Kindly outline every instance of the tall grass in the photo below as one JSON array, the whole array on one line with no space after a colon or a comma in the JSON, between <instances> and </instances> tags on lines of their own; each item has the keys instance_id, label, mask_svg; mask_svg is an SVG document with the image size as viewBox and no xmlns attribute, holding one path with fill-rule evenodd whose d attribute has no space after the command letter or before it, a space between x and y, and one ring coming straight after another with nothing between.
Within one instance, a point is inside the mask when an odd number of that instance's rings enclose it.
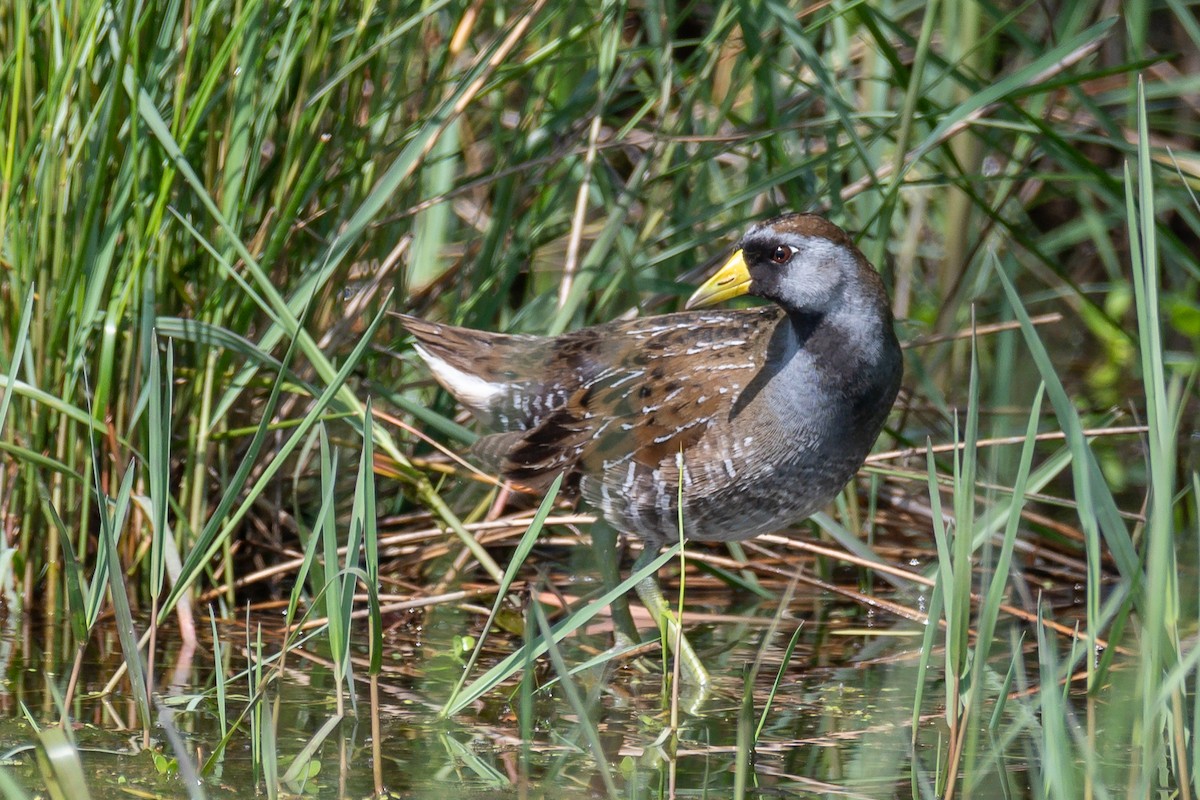
<instances>
[{"instance_id":1,"label":"tall grass","mask_svg":"<svg viewBox=\"0 0 1200 800\"><path fill-rule=\"evenodd\" d=\"M1040 766L1026 788L1031 795L1196 794L1196 567L1200 517L1195 460L1183 456L1196 427L1200 286L1196 74L1200 37L1193 7L1181 1L1100 3L784 3L777 0L717 0L711 4L491 2L55 4L16 0L0 11L0 572L7 605L49 620L48 649L82 659L103 612L114 613L143 730L154 729L154 666L168 619L184 637L203 591L219 617L237 617L239 578L283 552L303 552L303 567L264 593L289 598L288 622L326 614L325 645L337 665L337 699L354 698L353 641L369 633L369 676L379 677L384 645L378 585L392 573L435 581L430 570L381 556L379 519L408 513L448 531L451 571L489 586L496 616L514 576L475 535L496 490L439 461L408 426L453 451L471 437L407 352L383 312L395 308L485 329L553 333L628 313L666 311L747 223L777 209L821 210L852 231L889 281L907 350L907 396L880 447L927 452L929 464L878 463L865 514L851 491L823 530L887 536L897 491L928 505L926 540L938 554L924 658L944 666L950 691L916 682L911 742L924 742L916 722L941 702L949 736L931 760L917 747L903 782L916 794L983 796L1005 742L1032 732ZM1087 577L1077 640L1039 625L1013 641L1003 620L1036 564L1013 553L1022 541L1080 560ZM464 679L434 705L449 717L528 674L534 661L603 606L594 599L556 625L531 611L525 646ZM254 739L268 792L284 784L271 710L271 645L246 643ZM1027 675L1019 647L1037 645L1041 694L1007 697ZM226 740L242 728L225 714L232 675L210 689ZM1118 419L1146 429L1138 439L1086 435ZM976 323L1013 322L1009 332L963 339ZM1131 747L1130 763L1114 767L1102 755ZM584 718L591 695L564 687ZM60 687L72 709L79 666ZM980 442L1008 437L1020 447L986 448ZM1053 621L1049 601L1024 610ZM601 753L592 730L573 739ZM617 776L603 770L604 791L619 791ZM367 608L368 625L353 628L352 613Z\"/></svg>"}]
</instances>

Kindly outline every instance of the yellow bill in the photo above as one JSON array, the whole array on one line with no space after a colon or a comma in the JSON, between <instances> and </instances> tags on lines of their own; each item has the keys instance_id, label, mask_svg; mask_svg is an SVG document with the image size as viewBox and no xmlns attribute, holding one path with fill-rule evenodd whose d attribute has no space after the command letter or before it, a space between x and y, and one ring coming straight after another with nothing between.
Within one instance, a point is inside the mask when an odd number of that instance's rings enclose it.
<instances>
[{"instance_id":1,"label":"yellow bill","mask_svg":"<svg viewBox=\"0 0 1200 800\"><path fill-rule=\"evenodd\" d=\"M728 260L725 264L688 299L685 308L690 309L712 305L748 293L751 281L751 277L743 257L743 251L739 249Z\"/></svg>"}]
</instances>

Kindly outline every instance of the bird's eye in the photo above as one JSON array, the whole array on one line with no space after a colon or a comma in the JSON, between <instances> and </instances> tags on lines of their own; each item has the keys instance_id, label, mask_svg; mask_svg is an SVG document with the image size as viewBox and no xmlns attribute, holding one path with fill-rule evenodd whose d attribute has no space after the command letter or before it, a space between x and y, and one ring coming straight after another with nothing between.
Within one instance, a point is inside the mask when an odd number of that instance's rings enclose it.
<instances>
[{"instance_id":1,"label":"bird's eye","mask_svg":"<svg viewBox=\"0 0 1200 800\"><path fill-rule=\"evenodd\" d=\"M785 264L792 258L794 252L791 247L784 245L780 245L775 248L770 257L773 262L780 265Z\"/></svg>"}]
</instances>

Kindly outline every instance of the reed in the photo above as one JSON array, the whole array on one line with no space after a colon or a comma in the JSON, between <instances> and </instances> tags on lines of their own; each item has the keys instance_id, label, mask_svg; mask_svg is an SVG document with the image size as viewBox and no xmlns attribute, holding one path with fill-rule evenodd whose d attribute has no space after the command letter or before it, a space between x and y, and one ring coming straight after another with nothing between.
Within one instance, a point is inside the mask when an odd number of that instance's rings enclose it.
<instances>
[{"instance_id":1,"label":"reed","mask_svg":"<svg viewBox=\"0 0 1200 800\"><path fill-rule=\"evenodd\" d=\"M500 697L513 701L521 747L517 772L533 781L543 704L557 697L573 720L551 737L590 755L599 792L634 796L655 764L607 764L600 717L628 651L575 659L587 624L639 578L587 595L556 619L536 601L511 610L541 558L535 548L590 563L556 538L570 529L554 492L494 539L496 486L439 453L461 453L474 435L425 378L385 313L396 309L482 328L544 333L672 307L745 224L777 209L822 210L852 231L889 281L906 351L906 393L863 480L802 531L821 554L803 556L814 584L921 621L911 659L886 678L901 699L900 751L835 766L811 757L828 786L898 786L918 797L1198 795L1196 698L1200 492L1196 439L1200 290L1197 105L1200 27L1183 1L1100 3L786 3L779 0L715 0L711 4L480 2L54 4L14 0L0 14L0 586L6 605L46 619L45 648L70 664L50 683L64 702L31 714L30 748L48 749L43 734L120 686L131 693L141 744L155 746L165 642L212 637L216 674L170 706L184 728L209 709L219 742L193 765L211 777L236 741L252 745L256 787L270 795L334 782L321 763L349 772L360 677L370 682L377 766L392 608L445 594L470 655L428 647L428 716L449 727ZM768 755L791 675L805 675L806 629L776 668L752 671L713 655L740 700L725 729L739 732L727 778L670 775L749 797L761 786L748 747ZM317 649L332 663L331 710L295 749L280 736L281 697L298 659ZM768 596L778 576L756 562L784 547L770 541L725 552L687 549L688 598L702 578ZM447 785L515 790L507 766L471 750L445 728L432 737ZM124 659L99 683L80 665L112 624ZM275 598L285 607L279 632L256 613L240 642L224 625L246 619L245 604ZM43 780L65 780L80 749L66 737L64 767L47 761ZM913 569L885 557L894 542L922 549ZM1082 613L1069 617L1058 590L1077 582ZM679 570L679 546L666 550L651 569ZM648 736L685 734L676 721L655 720ZM5 797L28 794L0 772ZM1005 769L1018 749L1029 771Z\"/></svg>"}]
</instances>

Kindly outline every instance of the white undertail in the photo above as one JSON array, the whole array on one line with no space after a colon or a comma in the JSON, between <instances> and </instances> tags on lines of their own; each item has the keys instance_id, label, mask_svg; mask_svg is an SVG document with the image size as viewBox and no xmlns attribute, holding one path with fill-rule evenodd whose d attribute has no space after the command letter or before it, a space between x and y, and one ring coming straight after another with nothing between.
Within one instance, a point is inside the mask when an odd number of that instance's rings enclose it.
<instances>
[{"instance_id":1,"label":"white undertail","mask_svg":"<svg viewBox=\"0 0 1200 800\"><path fill-rule=\"evenodd\" d=\"M502 385L493 383L459 369L433 354L418 343L414 343L413 347L430 368L438 382L465 406L480 409L489 409L492 403L504 390Z\"/></svg>"}]
</instances>

